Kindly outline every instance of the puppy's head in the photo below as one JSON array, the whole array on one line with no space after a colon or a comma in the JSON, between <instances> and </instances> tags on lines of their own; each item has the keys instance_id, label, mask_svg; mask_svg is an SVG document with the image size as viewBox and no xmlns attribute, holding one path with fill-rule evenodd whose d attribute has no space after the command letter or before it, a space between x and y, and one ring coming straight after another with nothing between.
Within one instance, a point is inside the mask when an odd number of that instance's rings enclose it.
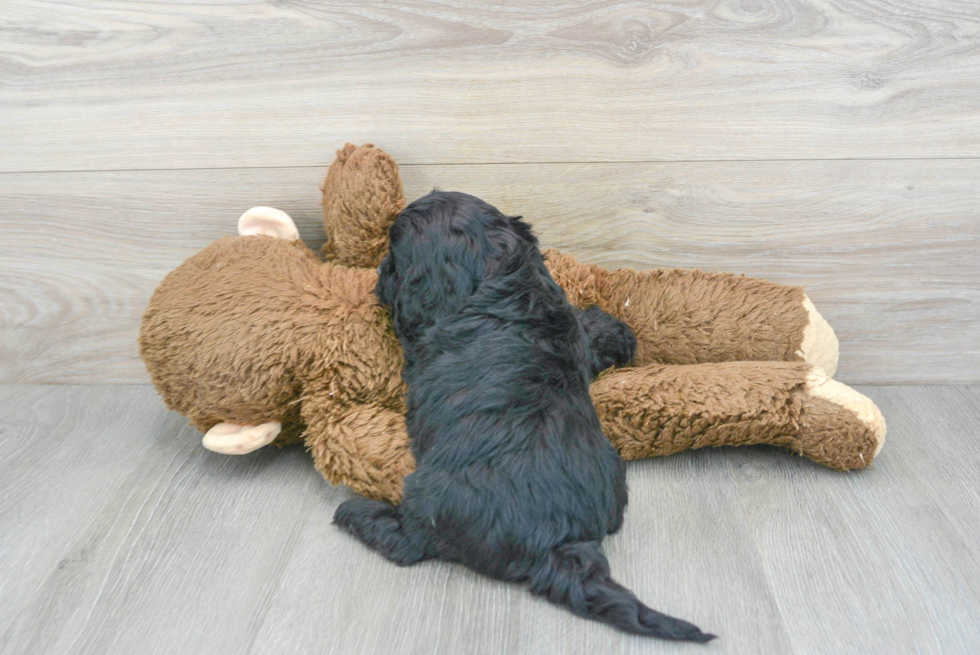
<instances>
[{"instance_id":1,"label":"puppy's head","mask_svg":"<svg viewBox=\"0 0 980 655\"><path fill-rule=\"evenodd\" d=\"M508 217L484 201L463 193L434 191L407 206L391 226L389 252L379 267L379 277L375 292L380 302L391 308L396 330L403 342L413 342L440 317L457 312L487 278L509 274L525 262L540 258L536 240L529 226L518 217Z\"/></svg>"}]
</instances>

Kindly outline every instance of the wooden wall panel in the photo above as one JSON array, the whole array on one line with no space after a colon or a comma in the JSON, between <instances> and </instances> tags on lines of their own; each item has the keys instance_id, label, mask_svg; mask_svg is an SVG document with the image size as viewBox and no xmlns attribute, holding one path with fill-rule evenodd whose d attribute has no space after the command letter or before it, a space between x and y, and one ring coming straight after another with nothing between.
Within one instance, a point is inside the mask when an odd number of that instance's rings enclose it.
<instances>
[{"instance_id":1,"label":"wooden wall panel","mask_svg":"<svg viewBox=\"0 0 980 655\"><path fill-rule=\"evenodd\" d=\"M851 383L977 382L980 378L980 343L975 333L980 313L980 161L865 162L723 162L587 164L402 166L408 197L415 198L435 186L478 194L508 212L522 214L534 224L543 242L609 267L679 266L731 271L804 286L839 334L842 354L838 378ZM95 173L5 174L0 181L0 382L141 382L147 379L134 346L139 318L157 282L184 259L221 236L233 233L237 216L251 205L277 205L295 217L305 240L318 247L324 240L316 189L326 167Z\"/></svg>"},{"instance_id":2,"label":"wooden wall panel","mask_svg":"<svg viewBox=\"0 0 980 655\"><path fill-rule=\"evenodd\" d=\"M0 171L35 171L320 165L324 150L343 140L382 142L403 163L453 163L868 158L977 157L980 145L980 4L963 0L797 0L545 1L255 2L222 3L10 0L4 2L0 67L0 115L3 127Z\"/></svg>"}]
</instances>

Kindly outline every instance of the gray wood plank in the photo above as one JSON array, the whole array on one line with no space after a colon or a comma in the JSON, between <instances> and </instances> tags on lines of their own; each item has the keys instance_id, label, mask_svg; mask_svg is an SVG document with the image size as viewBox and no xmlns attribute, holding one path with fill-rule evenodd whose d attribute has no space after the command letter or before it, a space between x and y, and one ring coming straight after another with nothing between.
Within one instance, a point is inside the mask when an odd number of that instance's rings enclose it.
<instances>
[{"instance_id":1,"label":"gray wood plank","mask_svg":"<svg viewBox=\"0 0 980 655\"><path fill-rule=\"evenodd\" d=\"M976 157L980 151L980 55L975 36L980 25L980 6L965 0L823 2L819 0L749 3L690 0L638 4L629 0L554 3L499 0L492 7L480 2L152 3L111 0L8 0L4 5L4 43L0 58L0 117L4 126L0 171L189 168L320 164L324 148L344 139L382 141L404 163L436 163L825 158Z\"/></svg>"},{"instance_id":2,"label":"gray wood plank","mask_svg":"<svg viewBox=\"0 0 980 655\"><path fill-rule=\"evenodd\" d=\"M295 551L253 647L252 653L307 652L381 654L396 652L441 653L635 653L694 648L660 643L619 633L603 625L585 621L530 595L524 587L491 580L456 565L432 562L406 568L395 567L331 525L330 516L347 494L322 496ZM616 578L654 608L688 619L723 636L711 647L712 652L791 653L790 643L751 534L747 531L725 458L697 456L649 461L630 466L629 479L632 494L623 532L603 542Z\"/></svg>"},{"instance_id":3,"label":"gray wood plank","mask_svg":"<svg viewBox=\"0 0 980 655\"><path fill-rule=\"evenodd\" d=\"M965 394L958 388L863 388L873 398L880 399L889 427L888 442L870 470L842 475L801 460L788 460L775 452L761 458L752 453L731 454L741 502L759 547L772 588L795 650L802 653L976 653L980 647L980 561L976 549L977 477L969 474L975 469L977 449L970 433L980 414L980 402L963 402ZM951 479L944 479L941 470L955 465L945 458L952 451L959 453L954 462L964 467ZM948 494L954 487L963 494L955 500Z\"/></svg>"},{"instance_id":4,"label":"gray wood plank","mask_svg":"<svg viewBox=\"0 0 980 655\"><path fill-rule=\"evenodd\" d=\"M875 398L889 422L889 444L929 486L948 508L948 513L972 519L963 523L980 525L980 437L977 420L980 416L980 387L970 386L946 387L899 387L882 387L875 390ZM891 433L896 429L902 431L892 441Z\"/></svg>"},{"instance_id":5,"label":"gray wood plank","mask_svg":"<svg viewBox=\"0 0 980 655\"><path fill-rule=\"evenodd\" d=\"M74 551L66 540L85 531L104 505L107 498L132 484L142 465L174 454L178 439L155 444L147 435L177 431L187 420L162 410L152 390L145 386L120 386L111 390L93 385L73 387L36 387L0 386L0 636L48 576L56 570L65 574L91 555L91 544L84 543ZM136 436L130 428L135 424L144 426L145 434Z\"/></svg>"},{"instance_id":6,"label":"gray wood plank","mask_svg":"<svg viewBox=\"0 0 980 655\"><path fill-rule=\"evenodd\" d=\"M849 383L974 382L980 380L980 345L974 331L980 316L980 195L980 161L792 162L407 166L402 168L409 199L436 187L472 192L531 221L546 244L610 267L678 266L743 273L803 286L840 335L842 356L838 378ZM251 205L277 205L295 217L303 236L316 247L324 241L317 187L325 168L0 175L0 366L0 382L142 382L147 379L135 347L139 319L154 288L167 272L218 237L233 233L237 216ZM321 152L325 163L333 157L332 149Z\"/></svg>"},{"instance_id":7,"label":"gray wood plank","mask_svg":"<svg viewBox=\"0 0 980 655\"><path fill-rule=\"evenodd\" d=\"M56 387L4 388L1 416L24 413L22 432L36 436L3 441L10 458L0 471L5 485L0 513L4 594L0 612L0 652L16 653L239 652L250 643L264 611L266 597L275 586L318 487L324 484L301 449L262 452L245 458L221 458L200 448L200 434L187 427L185 419L167 412L149 387L94 387L66 389ZM34 414L20 411L25 405L33 408Z\"/></svg>"},{"instance_id":8,"label":"gray wood plank","mask_svg":"<svg viewBox=\"0 0 980 655\"><path fill-rule=\"evenodd\" d=\"M178 416L165 411L148 386L0 386L0 653L256 652L434 653L694 652L696 647L641 640L574 617L533 597L522 587L489 580L457 566L432 562L404 569L392 566L331 525L332 511L351 492L322 483L303 450L268 451L244 458L227 458L200 451L198 435ZM975 653L980 647L980 562L975 531L980 511L979 452L974 427L980 415L980 387L874 387L861 389L879 402L890 424L889 440L872 470L840 474L770 448L702 451L630 464L631 502L623 532L605 543L616 576L653 606L695 621L721 636L709 649L719 653Z\"/></svg>"},{"instance_id":9,"label":"gray wood plank","mask_svg":"<svg viewBox=\"0 0 980 655\"><path fill-rule=\"evenodd\" d=\"M980 563L974 542L977 511L976 443L960 448L980 414L980 392L971 387L863 388L881 401L891 425L890 441L872 470L841 475L773 449L757 448L700 452L630 464L631 505L623 535L606 542L614 569L629 586L654 605L698 621L721 635L711 651L729 653L974 653L980 646ZM344 549L344 557L355 561L350 569L309 576L319 566L317 546L337 538L324 516L315 511L255 645L255 652L304 651L329 642L329 652L383 653L404 648L414 652L651 652L672 647L618 635L559 613L510 586L491 595L501 585L436 563L394 572L377 556ZM348 627L338 634L314 618L321 607ZM968 463L946 481L935 466L956 467L956 453ZM946 443L930 457L919 457L935 440ZM357 588L357 596L336 597L336 588ZM954 503L949 495L953 489L962 489Z\"/></svg>"}]
</instances>

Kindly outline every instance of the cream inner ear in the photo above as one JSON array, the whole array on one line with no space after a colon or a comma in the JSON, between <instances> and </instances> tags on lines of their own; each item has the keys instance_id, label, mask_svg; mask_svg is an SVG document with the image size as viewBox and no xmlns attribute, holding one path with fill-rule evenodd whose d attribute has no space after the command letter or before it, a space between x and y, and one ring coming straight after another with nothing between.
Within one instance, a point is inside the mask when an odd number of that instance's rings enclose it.
<instances>
[{"instance_id":1,"label":"cream inner ear","mask_svg":"<svg viewBox=\"0 0 980 655\"><path fill-rule=\"evenodd\" d=\"M271 443L281 431L281 422L270 422L255 426L226 423L215 424L202 438L202 445L207 449L217 453L232 455L243 455L259 449Z\"/></svg>"},{"instance_id":2,"label":"cream inner ear","mask_svg":"<svg viewBox=\"0 0 980 655\"><path fill-rule=\"evenodd\" d=\"M254 207L243 214L238 221L238 234L242 236L258 235L267 236L287 240L297 240L299 236L298 230L294 222L288 214L280 210L269 207Z\"/></svg>"}]
</instances>

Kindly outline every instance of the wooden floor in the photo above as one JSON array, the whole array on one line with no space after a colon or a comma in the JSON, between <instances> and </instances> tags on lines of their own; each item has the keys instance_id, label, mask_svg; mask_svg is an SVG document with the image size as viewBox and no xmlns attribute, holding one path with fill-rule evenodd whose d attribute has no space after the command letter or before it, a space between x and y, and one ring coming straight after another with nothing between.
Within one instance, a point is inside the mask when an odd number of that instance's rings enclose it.
<instances>
[{"instance_id":1,"label":"wooden floor","mask_svg":"<svg viewBox=\"0 0 980 655\"><path fill-rule=\"evenodd\" d=\"M923 653L972 655L980 651L980 439L980 387L862 387L889 419L889 440L872 470L846 474L830 471L776 449L754 448L704 451L629 464L631 497L624 529L604 544L616 576L652 606L691 620L720 636L707 648L642 640L575 617L533 597L522 587L485 579L456 565L430 563L402 569L389 564L329 524L334 508L351 493L323 482L303 449L267 450L243 457L220 456L201 449L199 436L181 416L166 412L149 386L0 386L0 653L445 653L647 653L690 652L772 654Z\"/></svg>"}]
</instances>

